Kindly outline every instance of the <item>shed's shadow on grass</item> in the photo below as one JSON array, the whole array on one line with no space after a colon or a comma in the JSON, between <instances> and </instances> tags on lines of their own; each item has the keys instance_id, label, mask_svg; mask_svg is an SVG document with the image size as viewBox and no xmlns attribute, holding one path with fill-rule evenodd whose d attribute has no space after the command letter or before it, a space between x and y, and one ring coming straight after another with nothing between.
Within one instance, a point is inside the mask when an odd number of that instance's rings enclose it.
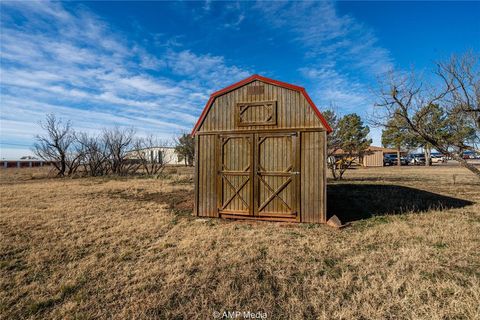
<instances>
[{"instance_id":1,"label":"shed's shadow on grass","mask_svg":"<svg viewBox=\"0 0 480 320\"><path fill-rule=\"evenodd\" d=\"M344 223L380 215L396 214L400 214L408 212L420 213L433 209L441 210L453 208L460 208L474 203L466 200L441 195L421 190L403 186L393 185L359 184L335 184L327 186L327 206L328 218L335 214Z\"/></svg>"},{"instance_id":2,"label":"shed's shadow on grass","mask_svg":"<svg viewBox=\"0 0 480 320\"><path fill-rule=\"evenodd\" d=\"M147 201L168 205L168 209L172 211L176 215L191 215L193 211L194 199L192 194L193 192L192 190L184 189L178 189L167 192L155 192L151 193L145 192L141 190L143 192L130 193L123 190L118 190L107 192L110 197L142 202Z\"/></svg>"}]
</instances>

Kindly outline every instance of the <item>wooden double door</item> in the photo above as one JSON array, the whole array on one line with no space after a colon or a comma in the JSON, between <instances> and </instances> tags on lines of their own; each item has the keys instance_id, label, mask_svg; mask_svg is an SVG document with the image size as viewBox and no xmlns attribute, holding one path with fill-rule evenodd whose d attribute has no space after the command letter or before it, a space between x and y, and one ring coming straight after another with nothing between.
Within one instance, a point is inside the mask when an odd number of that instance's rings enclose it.
<instances>
[{"instance_id":1,"label":"wooden double door","mask_svg":"<svg viewBox=\"0 0 480 320\"><path fill-rule=\"evenodd\" d=\"M220 216L231 217L258 218L277 220L299 220L299 191L300 183L299 164L300 160L299 137L297 132L282 133L228 134L219 136L217 150L218 175L217 180L217 205Z\"/></svg>"}]
</instances>

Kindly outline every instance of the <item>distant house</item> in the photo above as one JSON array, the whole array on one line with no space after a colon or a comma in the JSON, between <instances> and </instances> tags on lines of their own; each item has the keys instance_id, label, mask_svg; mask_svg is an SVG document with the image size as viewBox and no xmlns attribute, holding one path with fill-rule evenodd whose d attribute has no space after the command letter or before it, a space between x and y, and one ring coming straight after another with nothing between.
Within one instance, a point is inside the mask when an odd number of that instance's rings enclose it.
<instances>
[{"instance_id":1,"label":"distant house","mask_svg":"<svg viewBox=\"0 0 480 320\"><path fill-rule=\"evenodd\" d=\"M130 159L134 159L139 157L137 153L141 153L143 158L153 162L163 162L169 165L181 165L185 164L184 161L180 161L174 147L154 147L138 150L130 151L129 156Z\"/></svg>"},{"instance_id":2,"label":"distant house","mask_svg":"<svg viewBox=\"0 0 480 320\"><path fill-rule=\"evenodd\" d=\"M367 167L379 166L383 166L384 162L384 159L385 155L389 154L393 154L397 155L397 151L396 149L386 148L374 146L370 146L367 150L362 159L362 166ZM401 152L402 155L406 152Z\"/></svg>"},{"instance_id":3,"label":"distant house","mask_svg":"<svg viewBox=\"0 0 480 320\"><path fill-rule=\"evenodd\" d=\"M386 148L374 146L369 146L366 150L364 154L359 156L356 154L354 163L361 166L366 167L370 167L383 166L384 162L383 162L385 155L392 154L397 154L397 149ZM346 153L340 149L333 154L339 156ZM403 156L406 152L401 151L401 153Z\"/></svg>"},{"instance_id":4,"label":"distant house","mask_svg":"<svg viewBox=\"0 0 480 320\"><path fill-rule=\"evenodd\" d=\"M4 168L14 168L35 167L40 167L52 165L53 161L47 161L35 159L26 159L12 160L8 160L2 159L1 162L1 167Z\"/></svg>"}]
</instances>

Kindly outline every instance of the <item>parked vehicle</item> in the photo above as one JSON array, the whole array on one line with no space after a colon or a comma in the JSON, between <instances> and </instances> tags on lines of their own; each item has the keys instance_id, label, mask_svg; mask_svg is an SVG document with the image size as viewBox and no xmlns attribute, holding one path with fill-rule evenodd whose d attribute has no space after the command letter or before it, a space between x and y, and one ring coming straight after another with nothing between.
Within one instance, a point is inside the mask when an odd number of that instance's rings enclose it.
<instances>
[{"instance_id":1,"label":"parked vehicle","mask_svg":"<svg viewBox=\"0 0 480 320\"><path fill-rule=\"evenodd\" d=\"M406 157L402 157L400 158L401 164L402 165L407 165L409 164L407 159Z\"/></svg>"},{"instance_id":2,"label":"parked vehicle","mask_svg":"<svg viewBox=\"0 0 480 320\"><path fill-rule=\"evenodd\" d=\"M446 157L440 154L432 154L431 157L431 162L434 163L445 163L447 161Z\"/></svg>"},{"instance_id":3,"label":"parked vehicle","mask_svg":"<svg viewBox=\"0 0 480 320\"><path fill-rule=\"evenodd\" d=\"M425 165L426 163L426 159L424 154L410 154L408 158L408 162L413 165ZM430 159L430 164L432 163L432 159Z\"/></svg>"},{"instance_id":4,"label":"parked vehicle","mask_svg":"<svg viewBox=\"0 0 480 320\"><path fill-rule=\"evenodd\" d=\"M479 159L480 157L480 155L479 155L472 151L468 150L463 153L463 159Z\"/></svg>"},{"instance_id":5,"label":"parked vehicle","mask_svg":"<svg viewBox=\"0 0 480 320\"><path fill-rule=\"evenodd\" d=\"M384 166L386 166L398 165L398 158L396 154L386 154L384 157L384 162L383 160ZM408 165L408 160L404 157L400 157L400 161L401 165Z\"/></svg>"},{"instance_id":6,"label":"parked vehicle","mask_svg":"<svg viewBox=\"0 0 480 320\"><path fill-rule=\"evenodd\" d=\"M383 166L390 166L394 165L394 159L390 156L393 156L388 154L384 156L383 162Z\"/></svg>"},{"instance_id":7,"label":"parked vehicle","mask_svg":"<svg viewBox=\"0 0 480 320\"><path fill-rule=\"evenodd\" d=\"M425 165L426 159L425 161L425 156L422 154L412 154L410 155L409 156L409 163L413 165Z\"/></svg>"}]
</instances>

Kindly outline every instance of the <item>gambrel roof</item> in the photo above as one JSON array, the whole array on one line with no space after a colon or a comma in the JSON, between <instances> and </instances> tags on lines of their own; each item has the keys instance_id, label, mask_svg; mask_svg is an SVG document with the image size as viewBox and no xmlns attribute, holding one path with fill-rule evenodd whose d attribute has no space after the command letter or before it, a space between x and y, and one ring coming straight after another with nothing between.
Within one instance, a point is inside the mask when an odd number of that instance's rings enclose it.
<instances>
[{"instance_id":1,"label":"gambrel roof","mask_svg":"<svg viewBox=\"0 0 480 320\"><path fill-rule=\"evenodd\" d=\"M193 129L191 134L194 135L197 131L203 122L209 110L213 104L214 100L218 97L226 93L234 90L240 87L257 80L270 84L293 90L300 92L305 98L311 107L318 118L325 127L328 133L333 131L325 119L311 99L304 88L302 87L268 78L256 74L240 81L220 90L212 93L199 118Z\"/></svg>"}]
</instances>

